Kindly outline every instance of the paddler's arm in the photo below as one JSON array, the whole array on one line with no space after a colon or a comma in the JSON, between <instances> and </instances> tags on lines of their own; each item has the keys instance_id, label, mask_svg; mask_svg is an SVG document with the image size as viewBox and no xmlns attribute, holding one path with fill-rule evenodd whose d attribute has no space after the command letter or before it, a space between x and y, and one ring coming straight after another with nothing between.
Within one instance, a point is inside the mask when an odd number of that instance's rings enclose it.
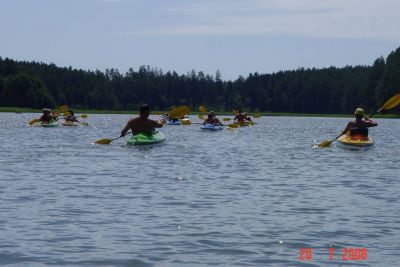
<instances>
[{"instance_id":1,"label":"paddler's arm","mask_svg":"<svg viewBox=\"0 0 400 267\"><path fill-rule=\"evenodd\" d=\"M152 127L157 128L161 128L163 127L163 123L166 121L162 119L162 120L157 121L153 121L152 126Z\"/></svg>"},{"instance_id":2,"label":"paddler's arm","mask_svg":"<svg viewBox=\"0 0 400 267\"><path fill-rule=\"evenodd\" d=\"M215 118L217 126L223 126L223 124L221 123L219 119Z\"/></svg>"},{"instance_id":3,"label":"paddler's arm","mask_svg":"<svg viewBox=\"0 0 400 267\"><path fill-rule=\"evenodd\" d=\"M131 125L132 123L130 120L125 127L121 132L120 138L121 137L125 136L129 129L131 129Z\"/></svg>"},{"instance_id":4,"label":"paddler's arm","mask_svg":"<svg viewBox=\"0 0 400 267\"><path fill-rule=\"evenodd\" d=\"M376 122L369 118L365 117L364 119L364 123L365 123L367 127L374 127L378 125Z\"/></svg>"},{"instance_id":5,"label":"paddler's arm","mask_svg":"<svg viewBox=\"0 0 400 267\"><path fill-rule=\"evenodd\" d=\"M342 132L341 135L343 135L347 133L353 126L353 123L351 122L349 122L346 127Z\"/></svg>"}]
</instances>

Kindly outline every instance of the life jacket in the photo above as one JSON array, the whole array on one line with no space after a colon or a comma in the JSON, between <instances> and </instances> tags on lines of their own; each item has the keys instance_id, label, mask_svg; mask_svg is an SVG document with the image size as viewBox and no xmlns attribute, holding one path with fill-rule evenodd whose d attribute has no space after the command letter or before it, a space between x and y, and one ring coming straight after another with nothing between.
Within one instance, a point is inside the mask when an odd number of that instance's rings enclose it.
<instances>
[{"instance_id":1,"label":"life jacket","mask_svg":"<svg viewBox=\"0 0 400 267\"><path fill-rule=\"evenodd\" d=\"M349 132L351 140L368 140L368 128L351 128Z\"/></svg>"}]
</instances>

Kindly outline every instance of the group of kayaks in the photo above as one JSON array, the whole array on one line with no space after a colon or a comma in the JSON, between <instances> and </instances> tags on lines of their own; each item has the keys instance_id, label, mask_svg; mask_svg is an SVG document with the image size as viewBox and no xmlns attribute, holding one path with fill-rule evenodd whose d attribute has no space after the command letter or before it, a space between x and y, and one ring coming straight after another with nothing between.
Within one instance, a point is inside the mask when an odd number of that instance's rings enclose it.
<instances>
[{"instance_id":1,"label":"group of kayaks","mask_svg":"<svg viewBox=\"0 0 400 267\"><path fill-rule=\"evenodd\" d=\"M157 131L152 134L145 134L141 133L134 135L127 140L127 145L148 145L160 143L166 140L164 133ZM349 147L368 147L374 144L373 138L369 137L365 138L354 138L349 134L345 134L337 138L337 140L340 144ZM206 131L219 131L224 129L224 127L210 124L200 125L200 129ZM41 122L36 124L43 127L55 127L59 126L59 121L51 121L49 122ZM62 125L71 127L75 126L79 126L79 123L70 121L63 120L61 123ZM175 122L167 122L168 125L181 125L180 121Z\"/></svg>"}]
</instances>

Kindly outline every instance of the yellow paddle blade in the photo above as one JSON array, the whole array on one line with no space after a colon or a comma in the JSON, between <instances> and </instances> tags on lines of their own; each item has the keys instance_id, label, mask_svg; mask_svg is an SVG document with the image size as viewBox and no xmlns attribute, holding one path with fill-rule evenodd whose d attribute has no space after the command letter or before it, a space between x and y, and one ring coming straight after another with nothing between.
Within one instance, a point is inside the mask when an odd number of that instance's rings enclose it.
<instances>
[{"instance_id":1,"label":"yellow paddle blade","mask_svg":"<svg viewBox=\"0 0 400 267\"><path fill-rule=\"evenodd\" d=\"M190 108L187 106L177 106L179 107L174 107L169 113L169 117L172 118L180 118L190 113Z\"/></svg>"},{"instance_id":2,"label":"yellow paddle blade","mask_svg":"<svg viewBox=\"0 0 400 267\"><path fill-rule=\"evenodd\" d=\"M204 115L205 114L199 114L198 117L199 119L204 120L206 119Z\"/></svg>"},{"instance_id":3,"label":"yellow paddle blade","mask_svg":"<svg viewBox=\"0 0 400 267\"><path fill-rule=\"evenodd\" d=\"M191 123L192 122L188 119L184 119L180 120L181 124L184 125L190 125Z\"/></svg>"},{"instance_id":4,"label":"yellow paddle blade","mask_svg":"<svg viewBox=\"0 0 400 267\"><path fill-rule=\"evenodd\" d=\"M236 128L232 128L228 126L227 129L231 131L234 131L235 129Z\"/></svg>"},{"instance_id":5,"label":"yellow paddle blade","mask_svg":"<svg viewBox=\"0 0 400 267\"><path fill-rule=\"evenodd\" d=\"M318 143L318 147L328 147L332 144L333 140L326 140L324 141L319 144Z\"/></svg>"},{"instance_id":6,"label":"yellow paddle blade","mask_svg":"<svg viewBox=\"0 0 400 267\"><path fill-rule=\"evenodd\" d=\"M238 124L234 123L233 124L229 124L228 127L233 128L237 128L240 126Z\"/></svg>"},{"instance_id":7,"label":"yellow paddle blade","mask_svg":"<svg viewBox=\"0 0 400 267\"><path fill-rule=\"evenodd\" d=\"M90 125L86 122L82 122L82 125L84 126L88 126Z\"/></svg>"},{"instance_id":8,"label":"yellow paddle blade","mask_svg":"<svg viewBox=\"0 0 400 267\"><path fill-rule=\"evenodd\" d=\"M382 108L377 111L379 112L383 110L386 110L391 109L397 106L400 102L400 93L398 93L385 102L385 103L382 107Z\"/></svg>"},{"instance_id":9,"label":"yellow paddle blade","mask_svg":"<svg viewBox=\"0 0 400 267\"><path fill-rule=\"evenodd\" d=\"M79 117L84 118L86 118L84 119L88 118L88 115L87 114L83 114Z\"/></svg>"},{"instance_id":10,"label":"yellow paddle blade","mask_svg":"<svg viewBox=\"0 0 400 267\"><path fill-rule=\"evenodd\" d=\"M254 125L255 123L251 121L246 122L250 125Z\"/></svg>"},{"instance_id":11,"label":"yellow paddle blade","mask_svg":"<svg viewBox=\"0 0 400 267\"><path fill-rule=\"evenodd\" d=\"M260 112L258 112L254 114L253 117L256 118L260 118L262 116Z\"/></svg>"},{"instance_id":12,"label":"yellow paddle blade","mask_svg":"<svg viewBox=\"0 0 400 267\"><path fill-rule=\"evenodd\" d=\"M40 122L40 119L32 119L32 120L27 123L30 125L30 126L36 123Z\"/></svg>"},{"instance_id":13,"label":"yellow paddle blade","mask_svg":"<svg viewBox=\"0 0 400 267\"><path fill-rule=\"evenodd\" d=\"M225 117L224 119L223 117L223 121L230 121L232 119L230 118Z\"/></svg>"},{"instance_id":14,"label":"yellow paddle blade","mask_svg":"<svg viewBox=\"0 0 400 267\"><path fill-rule=\"evenodd\" d=\"M64 113L69 111L69 107L67 105L63 105L59 107L58 110L60 113Z\"/></svg>"},{"instance_id":15,"label":"yellow paddle blade","mask_svg":"<svg viewBox=\"0 0 400 267\"><path fill-rule=\"evenodd\" d=\"M207 109L203 106L202 105L199 107L199 111L205 113L207 112Z\"/></svg>"},{"instance_id":16,"label":"yellow paddle blade","mask_svg":"<svg viewBox=\"0 0 400 267\"><path fill-rule=\"evenodd\" d=\"M97 144L110 144L112 140L113 139L103 138L105 139L101 139L95 142Z\"/></svg>"}]
</instances>

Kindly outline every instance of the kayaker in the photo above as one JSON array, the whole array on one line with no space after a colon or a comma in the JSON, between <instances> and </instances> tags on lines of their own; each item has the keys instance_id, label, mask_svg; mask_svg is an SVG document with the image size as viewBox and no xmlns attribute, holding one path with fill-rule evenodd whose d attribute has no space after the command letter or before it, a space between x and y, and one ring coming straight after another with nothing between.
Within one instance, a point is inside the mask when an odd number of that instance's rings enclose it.
<instances>
[{"instance_id":1,"label":"kayaker","mask_svg":"<svg viewBox=\"0 0 400 267\"><path fill-rule=\"evenodd\" d=\"M246 112L242 114L246 117L247 122L248 121L252 121L250 116L248 116Z\"/></svg>"},{"instance_id":2,"label":"kayaker","mask_svg":"<svg viewBox=\"0 0 400 267\"><path fill-rule=\"evenodd\" d=\"M76 117L75 118L74 112L73 110L69 110L69 115L65 116L65 121L74 122L79 122Z\"/></svg>"},{"instance_id":3,"label":"kayaker","mask_svg":"<svg viewBox=\"0 0 400 267\"><path fill-rule=\"evenodd\" d=\"M42 110L43 114L42 115L39 119L40 121L49 123L50 122L54 120L57 120L57 116L56 116L53 114L52 114L50 109L44 108Z\"/></svg>"},{"instance_id":4,"label":"kayaker","mask_svg":"<svg viewBox=\"0 0 400 267\"><path fill-rule=\"evenodd\" d=\"M125 136L129 129L130 130L131 130L133 135L134 134L142 133L147 134L152 134L155 130L155 128L159 128L163 127L163 122L165 122L165 118L159 121L155 121L148 118L150 114L150 109L148 105L145 104L141 106L140 111L139 117L134 118L128 121L127 125L125 127L121 132L121 137Z\"/></svg>"},{"instance_id":5,"label":"kayaker","mask_svg":"<svg viewBox=\"0 0 400 267\"><path fill-rule=\"evenodd\" d=\"M352 138L359 139L368 138L368 128L377 126L378 124L372 120L366 117L364 117L365 113L363 109L361 108L357 108L354 113L355 117L356 120L354 121L349 122L344 130L343 129L342 135L346 134L348 131Z\"/></svg>"},{"instance_id":6,"label":"kayaker","mask_svg":"<svg viewBox=\"0 0 400 267\"><path fill-rule=\"evenodd\" d=\"M246 125L246 121L248 121L248 120L247 116L243 114L241 110L238 110L238 112L234 118L234 121L236 121L241 125Z\"/></svg>"},{"instance_id":7,"label":"kayaker","mask_svg":"<svg viewBox=\"0 0 400 267\"><path fill-rule=\"evenodd\" d=\"M180 120L177 118L173 118L169 117L169 113L165 113L163 119L168 119L169 122L174 123L172 122L177 122Z\"/></svg>"},{"instance_id":8,"label":"kayaker","mask_svg":"<svg viewBox=\"0 0 400 267\"><path fill-rule=\"evenodd\" d=\"M212 110L208 115L207 119L203 122L203 126L204 125L208 124L218 126L223 126L223 124L218 120L220 119L217 119L214 112Z\"/></svg>"}]
</instances>

